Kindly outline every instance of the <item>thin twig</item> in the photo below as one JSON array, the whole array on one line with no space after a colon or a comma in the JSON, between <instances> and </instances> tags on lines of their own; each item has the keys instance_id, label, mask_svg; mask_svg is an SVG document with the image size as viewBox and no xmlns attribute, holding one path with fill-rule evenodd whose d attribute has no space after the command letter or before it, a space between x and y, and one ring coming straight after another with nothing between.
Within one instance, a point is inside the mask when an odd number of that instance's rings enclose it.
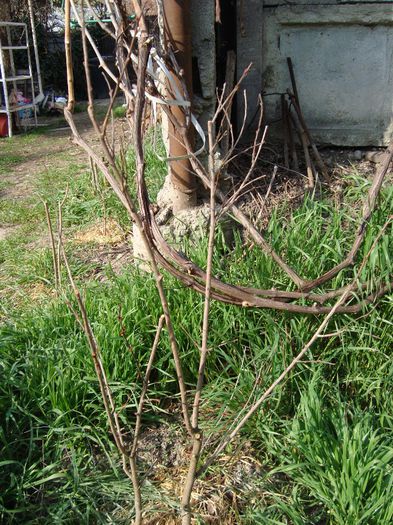
<instances>
[{"instance_id":1,"label":"thin twig","mask_svg":"<svg viewBox=\"0 0 393 525\"><path fill-rule=\"evenodd\" d=\"M80 293L74 281L65 251L63 245L61 244L62 255L67 272L69 280L78 304L83 327L91 352L91 354L100 388L101 394L111 431L122 459L123 470L132 482L134 491L135 518L134 525L142 525L142 504L139 480L138 480L135 457L130 457L128 453L124 442L124 438L114 401L113 396L102 361L100 349L93 332L88 318L86 309ZM79 323L81 323L79 316L75 316Z\"/></svg>"},{"instance_id":2,"label":"thin twig","mask_svg":"<svg viewBox=\"0 0 393 525\"><path fill-rule=\"evenodd\" d=\"M142 390L136 414L136 422L135 426L133 442L130 454L130 457L135 457L137 451L138 441L140 434L142 423L142 416L145 398L149 384L151 371L155 357L159 342L161 333L165 320L165 316L161 314L158 324L148 363L146 369L144 377L142 386Z\"/></svg>"},{"instance_id":3,"label":"thin twig","mask_svg":"<svg viewBox=\"0 0 393 525\"><path fill-rule=\"evenodd\" d=\"M210 199L210 221L208 245L206 278L205 297L203 314L202 333L202 338L196 388L195 392L191 422L193 431L193 444L192 453L186 480L183 491L182 502L182 525L191 525L192 511L190 503L192 492L196 477L196 473L202 444L202 433L199 427L199 413L208 351L209 318L211 295L211 285L216 222L215 201L215 193L217 181L217 174L215 170L215 154L214 141L213 122L209 120L208 125L209 155L209 170L211 182Z\"/></svg>"}]
</instances>

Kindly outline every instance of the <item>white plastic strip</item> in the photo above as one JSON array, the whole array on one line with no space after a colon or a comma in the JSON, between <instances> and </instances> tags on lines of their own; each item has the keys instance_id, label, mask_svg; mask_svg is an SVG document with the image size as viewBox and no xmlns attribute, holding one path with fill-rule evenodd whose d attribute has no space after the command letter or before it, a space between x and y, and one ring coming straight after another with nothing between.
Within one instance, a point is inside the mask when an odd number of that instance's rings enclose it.
<instances>
[{"instance_id":1,"label":"white plastic strip","mask_svg":"<svg viewBox=\"0 0 393 525\"><path fill-rule=\"evenodd\" d=\"M157 104L169 106L173 106L182 107L186 109L190 109L191 105L190 101L183 97L180 92L175 78L174 77L167 67L164 60L159 56L156 49L152 46L149 56L146 70L158 89L167 86L160 76L154 69L154 61L158 68L165 76L175 96L175 99L163 99L152 95L146 92L146 97L152 102L155 112ZM187 159L200 155L205 151L206 141L206 137L204 132L195 115L190 112L190 117L191 123L194 127L202 141L201 147L195 152L188 155L162 158L158 156L159 159L163 161L173 161ZM136 55L132 53L131 58L133 62L137 63L138 59ZM131 31L131 35L135 37L135 31Z\"/></svg>"}]
</instances>

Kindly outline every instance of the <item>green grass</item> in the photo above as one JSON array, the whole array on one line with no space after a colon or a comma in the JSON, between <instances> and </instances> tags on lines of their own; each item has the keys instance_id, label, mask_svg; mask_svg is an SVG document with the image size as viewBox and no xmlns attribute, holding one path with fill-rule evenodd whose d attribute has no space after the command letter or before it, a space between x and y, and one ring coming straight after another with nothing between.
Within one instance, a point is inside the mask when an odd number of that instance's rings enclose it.
<instances>
[{"instance_id":1,"label":"green grass","mask_svg":"<svg viewBox=\"0 0 393 525\"><path fill-rule=\"evenodd\" d=\"M116 220L126 231L130 226L125 213L106 183L100 178L98 192L93 188L90 173L83 162L63 162L37 174L31 182L31 186L24 197L11 195L0 200L0 224L14 227L13 233L0 242L0 293L13 296L14 291L23 285L44 282L50 285L53 284L53 275L50 250L39 246L49 246L48 232L43 201L47 201L51 211L52 221L55 226L58 202L64 199L63 214L64 233L66 240L72 239L75 232L108 216ZM5 181L4 188L8 189ZM75 247L76 251L81 248Z\"/></svg>"},{"instance_id":2,"label":"green grass","mask_svg":"<svg viewBox=\"0 0 393 525\"><path fill-rule=\"evenodd\" d=\"M59 162L36 174L29 182L30 186L24 197L11 195L0 200L0 224L14 227L14 233L0 242L0 296L2 300L0 304L0 318L6 315L5 311L11 303L16 303L19 308L24 302L25 292L23 287L43 283L50 285L54 284L50 248L40 249L36 247L43 244L48 246L48 233L43 201L47 201L51 211L52 221L55 225L58 202L66 197L63 207L63 222L65 239L72 239L73 234L79 230L107 217L114 219L126 233L130 230L130 223L126 213L105 180L100 175L98 189L93 188L90 172L83 161L69 160L64 153L57 154ZM147 178L151 186L151 195L154 200L166 174L165 163L158 160L155 154L156 148L163 155L163 144L161 140L155 149L150 143L147 147L146 153L148 161ZM19 157L13 156L7 151L4 156L4 166L23 161L23 154ZM127 157L129 172L133 172L135 165L135 157L130 153ZM92 270L88 264L78 264L78 273L87 274ZM136 190L131 175L129 183L132 196L136 198ZM1 183L6 191L12 183L7 176ZM32 137L18 136L18 141L27 142ZM76 247L70 251L79 251L81 247Z\"/></svg>"},{"instance_id":3,"label":"green grass","mask_svg":"<svg viewBox=\"0 0 393 525\"><path fill-rule=\"evenodd\" d=\"M6 154L8 155L1 155L0 158L0 174L8 171L8 169L19 162L19 157L14 155Z\"/></svg>"},{"instance_id":4,"label":"green grass","mask_svg":"<svg viewBox=\"0 0 393 525\"><path fill-rule=\"evenodd\" d=\"M304 359L249 422L228 452L250 447L262 467L262 472L254 476L252 493L238 486L238 507L234 524L384 525L392 523L393 445L392 385L393 295L389 293L378 305L357 316L335 316L327 331L338 335L319 339ZM121 469L118 455L110 436L89 351L82 331L61 298L49 297L41 305L2 306L7 320L0 327L0 516L4 523L130 523L133 515L131 486ZM317 318L256 309L247 310L212 302L209 342L210 351L206 373L202 426L206 435L214 444L249 399L255 399L272 382L308 340L320 322ZM94 332L102 349L104 364L126 429L132 427L140 386L140 377L146 365L161 308L152 277L130 266L118 277L108 269L106 283L84 282L83 292ZM289 219L285 209L277 210L266 231L271 242L303 276L316 277L340 260L353 240L361 196L370 184L357 173L347 179L345 207L336 207L327 199L316 201L307 198ZM31 255L25 238L32 239L38 226L44 228L44 215L36 194L48 200L53 207L69 188L64 210L65 227L72 229L101 216L103 197L92 192L88 173L77 163L60 172L43 173L37 180L34 195L17 210L13 221L21 230L2 245L2 266L14 273L16 287L44 279L49 287L52 283L50 251L44 248ZM257 249L245 249L238 235L231 250L219 239L214 260L214 274L230 282L266 287L277 286L292 288L286 276ZM197 370L203 299L166 274L164 279L188 384L193 387ZM178 418L168 414L179 397L167 334L163 333L155 362L144 421L145 425L160 425L169 420L176 426L182 426ZM391 275L392 227L386 231L362 273L362 279L388 280ZM393 187L384 188L378 212L372 218L358 261L366 254L386 217L393 213ZM152 145L147 149L147 176L153 199L160 185L166 167L155 157ZM143 499L152 508L167 496L148 481L143 486ZM104 183L102 188L108 212L126 226L127 220ZM188 243L184 248L202 267L206 265L206 239L198 243ZM81 278L89 271L69 246L69 254L74 273ZM335 287L348 283L359 265L338 275L331 284ZM216 480L222 466L215 464L207 475ZM129 153L128 161L131 174L135 159ZM254 389L255 376L261 379Z\"/></svg>"}]
</instances>

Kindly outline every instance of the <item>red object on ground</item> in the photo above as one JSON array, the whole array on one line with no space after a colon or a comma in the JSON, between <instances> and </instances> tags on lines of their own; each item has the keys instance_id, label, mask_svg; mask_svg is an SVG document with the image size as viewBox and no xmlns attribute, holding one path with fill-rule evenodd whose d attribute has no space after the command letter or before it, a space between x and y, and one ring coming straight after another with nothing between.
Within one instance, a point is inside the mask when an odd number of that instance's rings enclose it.
<instances>
[{"instance_id":1,"label":"red object on ground","mask_svg":"<svg viewBox=\"0 0 393 525\"><path fill-rule=\"evenodd\" d=\"M0 137L4 137L8 136L8 122L7 117L5 114L1 114L0 117Z\"/></svg>"}]
</instances>

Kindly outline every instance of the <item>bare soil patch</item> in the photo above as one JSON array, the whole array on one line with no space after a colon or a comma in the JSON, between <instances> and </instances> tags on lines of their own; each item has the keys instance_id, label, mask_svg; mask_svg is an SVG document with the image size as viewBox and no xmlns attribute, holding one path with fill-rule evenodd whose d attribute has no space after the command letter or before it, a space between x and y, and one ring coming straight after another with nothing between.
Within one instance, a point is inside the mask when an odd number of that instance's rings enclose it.
<instances>
[{"instance_id":1,"label":"bare soil patch","mask_svg":"<svg viewBox=\"0 0 393 525\"><path fill-rule=\"evenodd\" d=\"M7 239L7 237L13 234L17 228L17 226L1 226L0 224L0 241Z\"/></svg>"}]
</instances>

